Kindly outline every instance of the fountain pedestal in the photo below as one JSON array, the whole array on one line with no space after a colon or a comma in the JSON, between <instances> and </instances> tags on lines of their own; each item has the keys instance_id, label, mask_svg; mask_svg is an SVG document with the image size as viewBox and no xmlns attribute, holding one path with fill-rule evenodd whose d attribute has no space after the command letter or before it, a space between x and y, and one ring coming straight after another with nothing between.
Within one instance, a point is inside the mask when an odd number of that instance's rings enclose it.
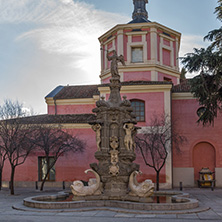
<instances>
[{"instance_id":1,"label":"fountain pedestal","mask_svg":"<svg viewBox=\"0 0 222 222\"><path fill-rule=\"evenodd\" d=\"M132 195L142 195L137 191L137 187L144 195L151 195L154 187L152 182L138 185L135 172L139 172L139 165L132 162L136 159L135 148L135 142L134 142L138 127L135 126L137 122L135 117L133 114L133 109L130 102L124 96L122 101L120 93L121 86L119 73L118 72L118 61L125 65L123 56L117 56L116 51L112 51L112 56L107 55L108 60L111 60L111 72L112 76L110 80L110 95L107 102L103 96L99 101L96 102L96 108L92 110L96 115L96 120L91 123L93 129L96 133L96 139L98 151L95 153L95 157L98 161L98 163L89 164L97 178L97 186L92 186L95 190L96 187L95 193L101 194L107 198L112 199L120 199L126 197L129 193ZM72 190L75 195L82 195L81 192L86 196L92 193L91 191L87 194L85 187L85 192L79 180L79 182L71 186ZM78 192L74 191L78 188Z\"/></svg>"}]
</instances>

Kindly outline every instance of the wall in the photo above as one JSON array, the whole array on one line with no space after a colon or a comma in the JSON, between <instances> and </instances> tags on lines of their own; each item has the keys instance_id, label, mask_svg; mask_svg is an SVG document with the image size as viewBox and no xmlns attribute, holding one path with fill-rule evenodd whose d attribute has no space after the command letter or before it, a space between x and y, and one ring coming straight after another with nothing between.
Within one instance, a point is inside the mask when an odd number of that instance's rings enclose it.
<instances>
[{"instance_id":1,"label":"wall","mask_svg":"<svg viewBox=\"0 0 222 222\"><path fill-rule=\"evenodd\" d=\"M196 112L199 107L198 102L194 99L190 98L182 99L178 98L172 100L172 117L176 122L176 130L180 133L187 138L187 142L181 146L181 153L177 153L174 149L173 156L174 185L177 185L179 180L182 180L182 176L178 172L180 169L182 175L184 175L183 179L184 183L190 186L194 184L197 185L197 177L194 176L197 165L200 164L204 167L210 167L211 162L209 157L204 165L201 161L204 153L194 160L194 147L201 143L206 144L210 144L215 150L215 169L216 185L221 187L222 183L221 171L222 167L222 139L221 135L222 127L222 117L221 113L218 113L218 117L215 119L214 126L209 126L203 127L202 124L197 124L198 118ZM187 181L190 181L189 185ZM196 162L199 161L199 163Z\"/></svg>"},{"instance_id":2,"label":"wall","mask_svg":"<svg viewBox=\"0 0 222 222\"><path fill-rule=\"evenodd\" d=\"M51 183L47 182L46 186L55 186L62 187L62 181L65 181L67 185L75 180L83 180L88 181L88 179L94 177L93 173L85 174L84 171L90 168L89 164L98 161L94 158L94 154L97 149L95 136L95 132L89 126L85 128L78 128L70 129L72 128L67 129L69 133L75 135L86 143L85 150L83 153L70 153L59 158L55 165L56 177L56 182ZM21 186L25 187L28 186L35 187L35 181L38 181L38 156L44 156L43 152L36 151L36 152L29 156L24 164L17 167L15 174L15 183L17 186ZM138 176L138 181L141 181L145 179L152 179L155 183L155 171L145 165L141 155L137 151L137 157L135 163L140 164L140 170L144 173L140 176ZM7 160L5 166L3 170L3 177L4 185L6 185L10 179L10 166ZM165 182L165 169L163 169L160 176L160 182L163 183ZM40 181L38 184L40 185Z\"/></svg>"},{"instance_id":3,"label":"wall","mask_svg":"<svg viewBox=\"0 0 222 222\"><path fill-rule=\"evenodd\" d=\"M57 105L57 114L81 114L92 113L92 109L96 108L95 107L95 104L79 104L77 105ZM48 114L50 114L54 115L55 113L55 106L49 105L48 108Z\"/></svg>"},{"instance_id":4,"label":"wall","mask_svg":"<svg viewBox=\"0 0 222 222\"><path fill-rule=\"evenodd\" d=\"M93 130L92 131L89 125L87 129L67 129L71 134L75 135L80 139L85 142L85 151L82 153L70 153L66 155L60 157L57 162L55 167L56 175L56 181L72 181L78 179L85 179L89 177L83 173L84 171L89 168L89 163L95 162L94 154L97 149L95 139L95 134ZM38 156L44 156L43 152L36 151L36 152L29 156L24 164L19 166L16 168L15 181L38 181ZM10 181L10 167L7 161L3 171L3 181Z\"/></svg>"}]
</instances>

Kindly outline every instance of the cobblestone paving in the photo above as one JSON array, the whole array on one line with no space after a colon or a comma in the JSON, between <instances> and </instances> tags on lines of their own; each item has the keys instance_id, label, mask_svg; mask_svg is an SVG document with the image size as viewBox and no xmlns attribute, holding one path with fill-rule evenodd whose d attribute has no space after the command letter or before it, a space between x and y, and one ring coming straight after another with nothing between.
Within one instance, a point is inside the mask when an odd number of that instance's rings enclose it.
<instances>
[{"instance_id":1,"label":"cobblestone paving","mask_svg":"<svg viewBox=\"0 0 222 222\"><path fill-rule=\"evenodd\" d=\"M4 188L0 193L0 222L45 222L43 221L52 222L50 221L57 222L89 222L98 222L102 221L109 222L127 222L136 221L141 222L145 221L164 222L175 222L180 221L184 222L211 221L217 222L218 221L222 222L222 189L215 189L213 192L209 189L201 189L197 188L191 189L184 189L184 193L185 192L189 193L191 198L199 199L201 209L211 208L209 210L197 213L187 213L181 212L166 214L161 214L156 212L152 212L152 214L138 214L137 212L127 213L119 211L96 210L92 211L80 212L59 212L55 210L51 210L50 212L46 212L43 210L39 211L24 211L11 209L13 205L22 206L22 201L25 197L49 194L54 194L59 190L49 190L42 192L37 191L33 189L16 188L16 194L13 196L9 195L9 190Z\"/></svg>"}]
</instances>

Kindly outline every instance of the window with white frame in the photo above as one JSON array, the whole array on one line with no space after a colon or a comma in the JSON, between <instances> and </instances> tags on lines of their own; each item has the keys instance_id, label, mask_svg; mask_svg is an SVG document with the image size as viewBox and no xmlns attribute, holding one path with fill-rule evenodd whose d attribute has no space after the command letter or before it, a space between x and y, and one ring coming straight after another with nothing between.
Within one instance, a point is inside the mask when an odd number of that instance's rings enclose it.
<instances>
[{"instance_id":1,"label":"window with white frame","mask_svg":"<svg viewBox=\"0 0 222 222\"><path fill-rule=\"evenodd\" d=\"M134 63L139 63L143 62L143 47L132 47L131 50L131 62Z\"/></svg>"}]
</instances>

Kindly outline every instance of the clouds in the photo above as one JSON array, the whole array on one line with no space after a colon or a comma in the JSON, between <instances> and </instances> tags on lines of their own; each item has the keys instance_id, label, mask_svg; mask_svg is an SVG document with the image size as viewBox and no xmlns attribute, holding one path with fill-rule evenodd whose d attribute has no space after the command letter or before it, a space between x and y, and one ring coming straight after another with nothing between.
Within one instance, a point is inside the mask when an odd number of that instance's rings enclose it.
<instances>
[{"instance_id":1,"label":"clouds","mask_svg":"<svg viewBox=\"0 0 222 222\"><path fill-rule=\"evenodd\" d=\"M192 53L194 48L204 48L208 46L209 44L208 42L204 42L203 40L203 36L191 35L182 35L181 44L180 52L179 55L180 57L184 57L187 53ZM197 74L193 73L187 73L186 76L187 78L191 78L195 76Z\"/></svg>"},{"instance_id":2,"label":"clouds","mask_svg":"<svg viewBox=\"0 0 222 222\"><path fill-rule=\"evenodd\" d=\"M124 24L131 20L131 18L95 9L93 5L87 4L80 0L0 0L0 31L1 35L0 42L0 105L5 98L16 99L22 102L25 102L27 106L32 106L35 112L41 113L46 112L46 105L43 98L53 89L58 85L75 84L90 84L99 83L100 65L100 55L98 37L117 24ZM182 40L180 56L192 51L192 47L199 47L203 44L201 36L191 36L183 35ZM98 1L90 1L116 8L117 0L107 3ZM125 0L118 3L120 8L124 6L132 7L132 5L128 6L128 1Z\"/></svg>"},{"instance_id":3,"label":"clouds","mask_svg":"<svg viewBox=\"0 0 222 222\"><path fill-rule=\"evenodd\" d=\"M15 23L17 24L25 22L25 23L32 22L41 22L42 19L43 21L46 16L47 18L47 12L51 11L57 7L57 5L56 1L51 1L45 0L47 1L37 0L39 1L31 0L18 0L20 1L12 0L2 0L0 4L1 12L0 19L0 23L6 23L4 22L11 23Z\"/></svg>"},{"instance_id":4,"label":"clouds","mask_svg":"<svg viewBox=\"0 0 222 222\"><path fill-rule=\"evenodd\" d=\"M32 39L39 45L40 49L47 51L49 53L54 54L75 55L74 57L78 56L80 58L90 54L91 56L92 46L94 50L94 45L98 45L98 36L102 34L106 30L113 26L118 21L122 20L126 21L127 19L120 16L117 16L117 20L113 19L116 17L115 15L110 13L106 13L96 10L90 5L83 3L78 2L74 2L70 0L61 0L55 5L52 4L50 9L47 7L44 12L41 7L41 13L37 19L36 16L36 9L33 17L35 22L37 20L42 22L45 25L20 35L17 39L19 41L27 39ZM50 0L40 0L40 2L47 2L51 3L56 1Z\"/></svg>"},{"instance_id":5,"label":"clouds","mask_svg":"<svg viewBox=\"0 0 222 222\"><path fill-rule=\"evenodd\" d=\"M3 0L0 4L1 15L0 16L0 30L5 34L4 41L0 48L5 52L0 55L0 67L4 67L7 74L0 86L7 86L6 94L0 97L0 103L5 98L17 99L21 101L26 101L26 104L33 106L35 111L40 112L45 112L44 98L52 89L61 84L72 84L99 83L100 63L100 57L98 37L117 23L126 23L129 18L118 15L97 10L91 5L77 1L67 0L21 0L17 1L13 0ZM3 71L0 74L3 78ZM6 53L10 55L8 58ZM4 57L4 63L2 62Z\"/></svg>"},{"instance_id":6,"label":"clouds","mask_svg":"<svg viewBox=\"0 0 222 222\"><path fill-rule=\"evenodd\" d=\"M197 48L206 47L208 44L208 42L204 42L203 40L203 36L191 35L182 35L181 45L180 54L181 57L185 55L185 54L193 51L193 48Z\"/></svg>"}]
</instances>

